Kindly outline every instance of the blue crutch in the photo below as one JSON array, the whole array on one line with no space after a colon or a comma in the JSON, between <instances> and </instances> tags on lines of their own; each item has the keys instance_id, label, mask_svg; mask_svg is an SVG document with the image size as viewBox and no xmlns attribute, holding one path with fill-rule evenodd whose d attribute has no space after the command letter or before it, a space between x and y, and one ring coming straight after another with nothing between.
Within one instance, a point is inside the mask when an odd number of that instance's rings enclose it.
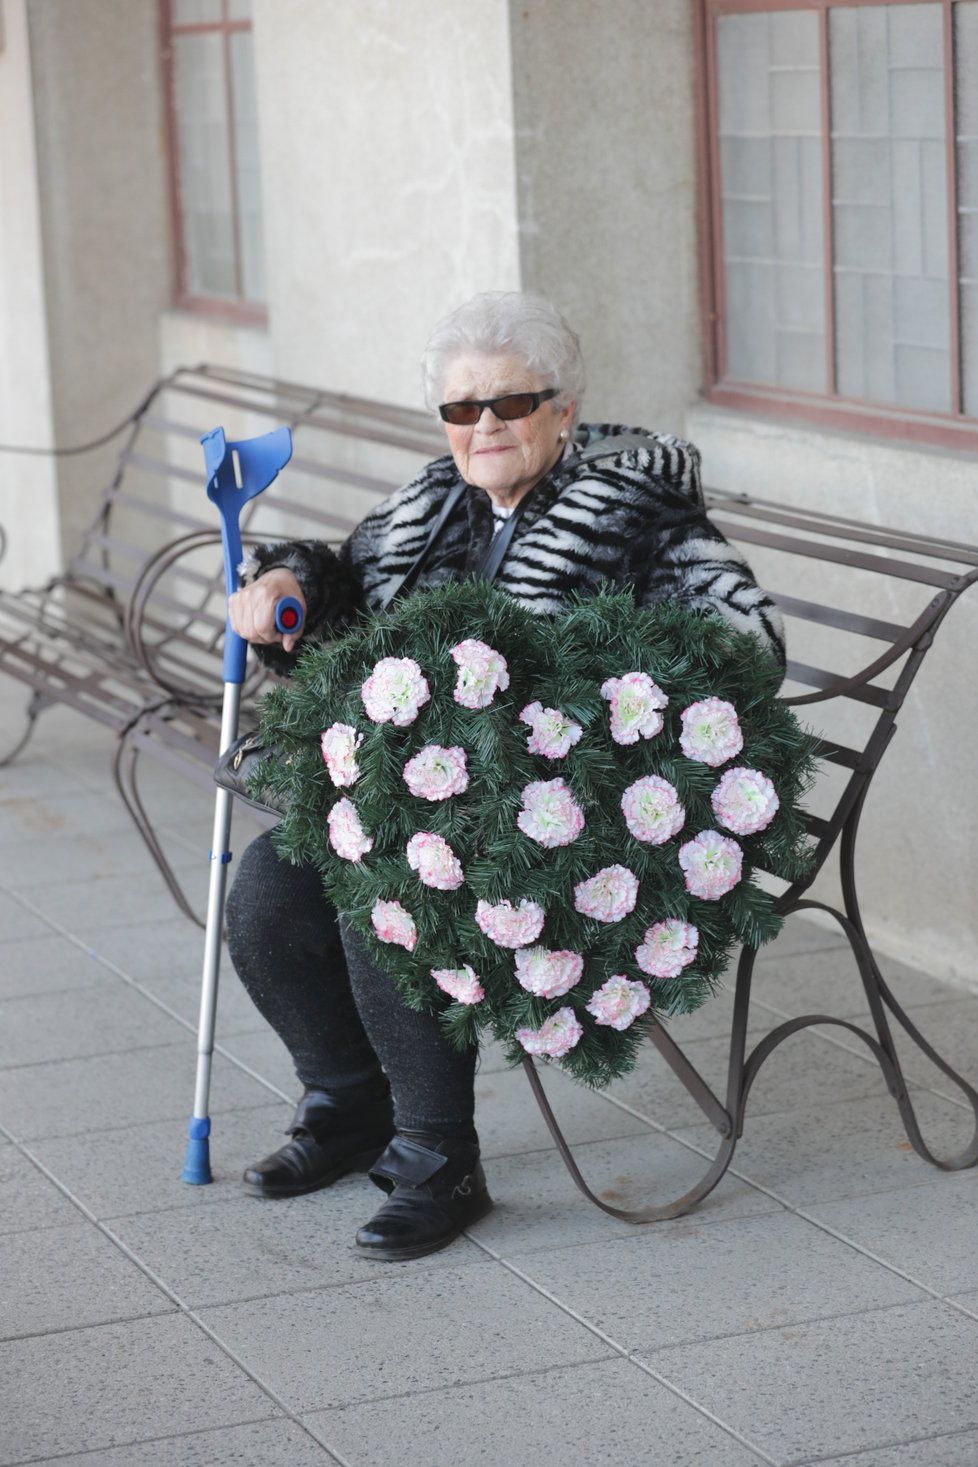
<instances>
[{"instance_id":1,"label":"blue crutch","mask_svg":"<svg viewBox=\"0 0 978 1467\"><path fill-rule=\"evenodd\" d=\"M214 815L198 1034L195 1096L181 1180L194 1185L212 1182L209 1149L210 1120L208 1110L227 870L231 857L229 846L233 794L218 786ZM207 494L220 513L226 592L228 596L238 589L238 567L243 556L238 517L243 506L266 488L289 461L292 451L291 432L284 427L251 439L228 442L220 426L201 437L207 473ZM224 694L219 752L223 753L237 736L241 691L246 669L247 644L226 622L223 667ZM296 598L284 597L276 605L275 625L280 632L295 632L301 628L302 608Z\"/></svg>"}]
</instances>

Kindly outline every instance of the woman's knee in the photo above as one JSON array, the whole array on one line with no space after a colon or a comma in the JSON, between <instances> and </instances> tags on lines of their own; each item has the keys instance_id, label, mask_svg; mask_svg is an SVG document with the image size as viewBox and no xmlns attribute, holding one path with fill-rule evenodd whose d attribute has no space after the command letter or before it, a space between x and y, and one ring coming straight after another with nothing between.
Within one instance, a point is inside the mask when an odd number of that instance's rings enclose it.
<instances>
[{"instance_id":1,"label":"woman's knee","mask_svg":"<svg viewBox=\"0 0 978 1467\"><path fill-rule=\"evenodd\" d=\"M225 916L229 949L232 957L255 947L260 938L262 947L274 940L277 933L294 933L299 912L317 917L326 906L320 878L314 869L294 866L279 858L272 844L271 832L264 832L243 851L226 903Z\"/></svg>"}]
</instances>

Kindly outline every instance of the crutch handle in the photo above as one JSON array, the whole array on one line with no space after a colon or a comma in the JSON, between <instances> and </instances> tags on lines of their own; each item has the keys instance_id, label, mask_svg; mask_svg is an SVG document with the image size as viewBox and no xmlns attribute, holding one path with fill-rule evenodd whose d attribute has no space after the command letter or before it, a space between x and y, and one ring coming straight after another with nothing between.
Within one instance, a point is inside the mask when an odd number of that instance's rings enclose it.
<instances>
[{"instance_id":1,"label":"crutch handle","mask_svg":"<svg viewBox=\"0 0 978 1467\"><path fill-rule=\"evenodd\" d=\"M275 608L275 627L281 633L295 635L302 630L304 618L302 603L294 596L284 596L277 601Z\"/></svg>"}]
</instances>

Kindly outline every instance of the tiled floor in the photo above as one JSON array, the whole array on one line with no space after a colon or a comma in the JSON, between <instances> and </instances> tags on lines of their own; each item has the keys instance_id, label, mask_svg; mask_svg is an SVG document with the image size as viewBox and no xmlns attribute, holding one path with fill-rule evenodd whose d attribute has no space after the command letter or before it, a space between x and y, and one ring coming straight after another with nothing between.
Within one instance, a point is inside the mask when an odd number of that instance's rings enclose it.
<instances>
[{"instance_id":1,"label":"tiled floor","mask_svg":"<svg viewBox=\"0 0 978 1467\"><path fill-rule=\"evenodd\" d=\"M224 970L213 1093L215 1184L191 1188L178 1181L192 1091L201 937L176 911L113 794L107 737L68 714L51 712L28 752L0 780L0 1466L50 1460L101 1467L306 1467L553 1463L718 1467L817 1462L849 1467L974 1467L978 1462L978 1171L942 1174L914 1154L868 1049L844 1029L806 1030L777 1051L759 1074L733 1168L696 1213L652 1228L623 1225L595 1210L572 1188L524 1083L489 1050L478 1078L479 1125L496 1209L447 1251L407 1265L370 1264L353 1251L352 1234L376 1203L368 1180L352 1176L323 1193L276 1205L243 1197L236 1181L244 1164L277 1143L295 1090L286 1054ZM548 1070L545 1082L593 1186L625 1204L683 1192L704 1169L715 1135L651 1050L634 1074L601 1097ZM835 934L797 921L759 962L752 1034L813 1008L851 1017L863 1013L858 976ZM930 1040L978 1080L978 999L891 962L887 974ZM207 800L152 766L145 784L184 877L202 894L211 814ZM940 1071L908 1051L907 1070L926 1133L940 1147L961 1147L972 1133L970 1111ZM675 1030L711 1084L722 1084L730 1000L723 996ZM20 697L6 685L0 728L13 734ZM255 827L236 816L238 847Z\"/></svg>"}]
</instances>

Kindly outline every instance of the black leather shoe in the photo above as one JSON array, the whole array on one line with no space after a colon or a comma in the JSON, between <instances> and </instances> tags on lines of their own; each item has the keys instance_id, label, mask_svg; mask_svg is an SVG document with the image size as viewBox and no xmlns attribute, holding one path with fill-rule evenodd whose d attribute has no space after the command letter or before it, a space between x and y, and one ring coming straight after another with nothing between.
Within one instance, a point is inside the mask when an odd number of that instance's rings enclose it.
<instances>
[{"instance_id":1,"label":"black leather shoe","mask_svg":"<svg viewBox=\"0 0 978 1467\"><path fill-rule=\"evenodd\" d=\"M445 1247L465 1228L486 1214L492 1207L477 1143L419 1133L398 1133L368 1172L373 1183L390 1194L387 1202L356 1235L356 1246L365 1256L385 1260L406 1260L420 1257Z\"/></svg>"},{"instance_id":2,"label":"black leather shoe","mask_svg":"<svg viewBox=\"0 0 978 1467\"><path fill-rule=\"evenodd\" d=\"M244 1190L251 1195L267 1198L288 1198L321 1189L352 1171L366 1170L375 1162L394 1132L392 1105L389 1092L352 1106L349 1097L318 1090L307 1090L300 1102L287 1132L292 1138L284 1147L246 1169L243 1176Z\"/></svg>"}]
</instances>

